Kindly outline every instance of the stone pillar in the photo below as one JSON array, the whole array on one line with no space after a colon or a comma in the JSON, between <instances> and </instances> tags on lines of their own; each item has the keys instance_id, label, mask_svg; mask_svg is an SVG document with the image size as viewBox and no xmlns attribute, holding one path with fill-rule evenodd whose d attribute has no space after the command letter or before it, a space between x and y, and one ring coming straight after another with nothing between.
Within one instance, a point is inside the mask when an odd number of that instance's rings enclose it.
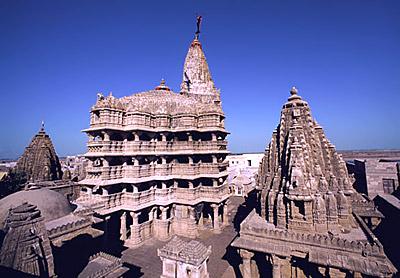
<instances>
[{"instance_id":1,"label":"stone pillar","mask_svg":"<svg viewBox=\"0 0 400 278\"><path fill-rule=\"evenodd\" d=\"M253 278L252 274L251 261L252 256L253 258L254 253L244 249L240 249L239 251L239 255L240 255L243 261L242 268L241 266L241 271L243 278Z\"/></svg>"},{"instance_id":2,"label":"stone pillar","mask_svg":"<svg viewBox=\"0 0 400 278\"><path fill-rule=\"evenodd\" d=\"M119 238L123 241L127 240L126 239L127 232L126 221L126 212L123 212L120 218L120 231L121 237Z\"/></svg>"},{"instance_id":3,"label":"stone pillar","mask_svg":"<svg viewBox=\"0 0 400 278\"><path fill-rule=\"evenodd\" d=\"M103 196L107 196L108 194L108 190L104 188L102 188L102 194Z\"/></svg>"},{"instance_id":4,"label":"stone pillar","mask_svg":"<svg viewBox=\"0 0 400 278\"><path fill-rule=\"evenodd\" d=\"M134 132L132 133L134 137L134 141L139 141L139 134L136 132Z\"/></svg>"},{"instance_id":5,"label":"stone pillar","mask_svg":"<svg viewBox=\"0 0 400 278\"><path fill-rule=\"evenodd\" d=\"M169 230L170 222L167 218L168 207L160 207L161 213L161 219L156 221L155 224L156 222L155 230L156 228L155 234L156 234L158 239L163 240L167 240L169 237Z\"/></svg>"},{"instance_id":6,"label":"stone pillar","mask_svg":"<svg viewBox=\"0 0 400 278\"><path fill-rule=\"evenodd\" d=\"M139 166L139 160L137 158L133 157L132 160L134 166Z\"/></svg>"},{"instance_id":7,"label":"stone pillar","mask_svg":"<svg viewBox=\"0 0 400 278\"><path fill-rule=\"evenodd\" d=\"M276 255L272 254L271 256L270 254L270 261L272 265L272 277L275 278L282 278L291 277L291 267L289 258L283 258L279 257Z\"/></svg>"},{"instance_id":8,"label":"stone pillar","mask_svg":"<svg viewBox=\"0 0 400 278\"><path fill-rule=\"evenodd\" d=\"M187 134L188 136L188 141L191 142L193 141L192 134L188 132Z\"/></svg>"},{"instance_id":9,"label":"stone pillar","mask_svg":"<svg viewBox=\"0 0 400 278\"><path fill-rule=\"evenodd\" d=\"M216 155L212 155L212 162L214 163L218 163Z\"/></svg>"},{"instance_id":10,"label":"stone pillar","mask_svg":"<svg viewBox=\"0 0 400 278\"><path fill-rule=\"evenodd\" d=\"M275 255L271 255L272 273L272 278L281 278L281 263L280 258Z\"/></svg>"},{"instance_id":11,"label":"stone pillar","mask_svg":"<svg viewBox=\"0 0 400 278\"><path fill-rule=\"evenodd\" d=\"M131 232L131 236L130 240L129 240L132 245L138 245L142 242L140 234L140 228L138 220L138 218L141 212L130 212L130 214L132 218L132 224L130 227Z\"/></svg>"},{"instance_id":12,"label":"stone pillar","mask_svg":"<svg viewBox=\"0 0 400 278\"><path fill-rule=\"evenodd\" d=\"M163 155L163 157L161 157L162 161L162 164L166 164L166 159Z\"/></svg>"},{"instance_id":13,"label":"stone pillar","mask_svg":"<svg viewBox=\"0 0 400 278\"><path fill-rule=\"evenodd\" d=\"M215 133L210 134L212 135L212 141L217 141L217 137Z\"/></svg>"},{"instance_id":14,"label":"stone pillar","mask_svg":"<svg viewBox=\"0 0 400 278\"><path fill-rule=\"evenodd\" d=\"M149 211L148 218L149 216L149 221L153 221L154 215L154 207L153 209Z\"/></svg>"},{"instance_id":15,"label":"stone pillar","mask_svg":"<svg viewBox=\"0 0 400 278\"><path fill-rule=\"evenodd\" d=\"M110 137L108 133L106 131L102 131L103 137L103 141L110 141Z\"/></svg>"},{"instance_id":16,"label":"stone pillar","mask_svg":"<svg viewBox=\"0 0 400 278\"><path fill-rule=\"evenodd\" d=\"M218 180L217 179L213 179L213 187L217 187L218 185Z\"/></svg>"},{"instance_id":17,"label":"stone pillar","mask_svg":"<svg viewBox=\"0 0 400 278\"><path fill-rule=\"evenodd\" d=\"M106 158L102 158L103 166L104 167L108 167L109 165L108 160Z\"/></svg>"},{"instance_id":18,"label":"stone pillar","mask_svg":"<svg viewBox=\"0 0 400 278\"><path fill-rule=\"evenodd\" d=\"M346 277L346 273L341 271L341 270L334 268L329 268L329 276L333 278L344 278Z\"/></svg>"},{"instance_id":19,"label":"stone pillar","mask_svg":"<svg viewBox=\"0 0 400 278\"><path fill-rule=\"evenodd\" d=\"M204 224L204 218L203 211L201 211L200 216L198 222L198 224L199 228L203 228Z\"/></svg>"},{"instance_id":20,"label":"stone pillar","mask_svg":"<svg viewBox=\"0 0 400 278\"><path fill-rule=\"evenodd\" d=\"M166 135L163 133L161 133L161 137L163 142L166 141Z\"/></svg>"},{"instance_id":21,"label":"stone pillar","mask_svg":"<svg viewBox=\"0 0 400 278\"><path fill-rule=\"evenodd\" d=\"M212 204L211 206L213 209L213 226L214 232L219 233L221 231L220 227L219 218L218 214L219 204Z\"/></svg>"},{"instance_id":22,"label":"stone pillar","mask_svg":"<svg viewBox=\"0 0 400 278\"><path fill-rule=\"evenodd\" d=\"M194 188L193 183L192 181L188 181L189 188L193 189Z\"/></svg>"},{"instance_id":23,"label":"stone pillar","mask_svg":"<svg viewBox=\"0 0 400 278\"><path fill-rule=\"evenodd\" d=\"M190 156L188 156L188 162L189 164L193 164L193 158Z\"/></svg>"},{"instance_id":24,"label":"stone pillar","mask_svg":"<svg viewBox=\"0 0 400 278\"><path fill-rule=\"evenodd\" d=\"M167 217L168 207L160 207L162 213L161 214L161 220L167 220Z\"/></svg>"},{"instance_id":25,"label":"stone pillar","mask_svg":"<svg viewBox=\"0 0 400 278\"><path fill-rule=\"evenodd\" d=\"M104 224L104 237L103 237L106 243L108 239L108 223L111 217L112 216L107 216L103 219L105 219Z\"/></svg>"},{"instance_id":26,"label":"stone pillar","mask_svg":"<svg viewBox=\"0 0 400 278\"><path fill-rule=\"evenodd\" d=\"M161 182L162 188L162 189L166 189L167 187L167 186L166 182Z\"/></svg>"},{"instance_id":27,"label":"stone pillar","mask_svg":"<svg viewBox=\"0 0 400 278\"><path fill-rule=\"evenodd\" d=\"M228 202L226 202L223 206L223 225L227 226L229 224L228 209Z\"/></svg>"}]
</instances>

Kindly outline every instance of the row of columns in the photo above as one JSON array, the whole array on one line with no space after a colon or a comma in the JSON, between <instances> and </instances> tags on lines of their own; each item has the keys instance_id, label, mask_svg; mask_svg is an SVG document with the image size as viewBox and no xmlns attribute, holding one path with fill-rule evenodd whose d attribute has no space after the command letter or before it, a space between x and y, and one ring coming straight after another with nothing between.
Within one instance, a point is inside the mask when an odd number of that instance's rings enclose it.
<instances>
[{"instance_id":1,"label":"row of columns","mask_svg":"<svg viewBox=\"0 0 400 278\"><path fill-rule=\"evenodd\" d=\"M142 212L137 212L131 211L129 213L132 219L132 225L130 225L130 230L131 234L129 239L133 240L134 243L140 243L141 239L140 240L140 235L138 234L140 230L139 227L140 225L139 220L139 216L140 216ZM164 221L168 220L168 207L164 207L162 206L158 208L161 210L161 213L160 218L157 217L157 210L159 209L156 207L149 211L149 221L152 221L156 219ZM123 212L120 217L120 235L121 235L120 239L124 241L128 239L127 236L127 212Z\"/></svg>"},{"instance_id":2,"label":"row of columns","mask_svg":"<svg viewBox=\"0 0 400 278\"><path fill-rule=\"evenodd\" d=\"M108 132L104 131L101 132L101 133L103 137L102 140L103 141L110 141L110 135ZM140 141L139 133L135 131L136 132L132 132L133 138L134 140L132 141ZM167 141L167 138L166 133L159 133L157 134L161 135L161 141L163 142ZM223 138L218 138L216 134L217 133L211 133L212 138L211 141L216 141ZM193 137L192 133L188 132L186 134L188 137L187 141L191 142L193 141ZM88 135L90 141L94 141L95 138L96 137L90 134ZM150 139L150 142L157 142L157 138L154 137ZM178 141L178 139L176 135L175 134L172 141ZM123 140L125 142L129 140L126 138Z\"/></svg>"},{"instance_id":3,"label":"row of columns","mask_svg":"<svg viewBox=\"0 0 400 278\"><path fill-rule=\"evenodd\" d=\"M227 226L229 224L228 207L228 202L218 204L212 204L211 206L213 210L213 230L217 233L221 231L223 226ZM127 240L127 212L124 211L120 217L120 232L121 236L120 239L124 241ZM131 238L134 237L133 232L139 225L139 217L142 212L129 212L132 219L132 224L130 227L131 234ZM160 220L167 220L168 212L169 207L159 207L161 211L161 215ZM157 207L156 207L149 211L149 222L157 218ZM195 211L194 207L189 206L188 215L189 218L194 219L195 217ZM200 228L204 225L203 211L200 216L198 224ZM219 209L221 205L223 207L222 212L222 224L219 215Z\"/></svg>"},{"instance_id":4,"label":"row of columns","mask_svg":"<svg viewBox=\"0 0 400 278\"><path fill-rule=\"evenodd\" d=\"M292 266L291 261L291 257L286 257L280 256L273 254L267 254L267 260L271 263L272 269L272 278L288 278L292 277L301 278L309 277L303 271L303 270L296 266ZM255 253L245 249L239 249L239 255L241 256L243 263L241 269L241 271L243 278L248 278L261 277L258 272L258 269L255 262L252 258ZM346 276L346 271L342 271L338 269L324 266L319 266L321 267L317 267L319 274L324 277L344 278L348 276ZM353 278L360 278L362 277L361 273L357 272L352 272Z\"/></svg>"},{"instance_id":5,"label":"row of columns","mask_svg":"<svg viewBox=\"0 0 400 278\"><path fill-rule=\"evenodd\" d=\"M101 162L103 167L109 167L109 161L105 158L101 158L92 161L92 167L96 167L102 165L100 164ZM161 156L161 163L158 163L158 159L148 161L148 164L142 164L145 165L156 165L160 164L164 165L167 164L167 160L165 156ZM189 164L189 165L193 164L202 163L201 159L198 163L194 163L193 158L192 156L187 156L188 160L188 163L179 163L176 161L171 161L170 164ZM132 157L132 159L131 160L134 166L139 166L140 164L139 159L135 158L137 157ZM216 155L212 155L212 163L217 164L215 163L219 163L218 157ZM119 166L127 166L127 161L125 161Z\"/></svg>"}]
</instances>

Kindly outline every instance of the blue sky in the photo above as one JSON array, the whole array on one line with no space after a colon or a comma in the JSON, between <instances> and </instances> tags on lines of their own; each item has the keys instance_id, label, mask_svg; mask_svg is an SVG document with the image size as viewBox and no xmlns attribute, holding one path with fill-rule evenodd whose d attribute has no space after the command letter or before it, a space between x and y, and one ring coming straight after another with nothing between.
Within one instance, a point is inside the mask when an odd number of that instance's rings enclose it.
<instances>
[{"instance_id":1,"label":"blue sky","mask_svg":"<svg viewBox=\"0 0 400 278\"><path fill-rule=\"evenodd\" d=\"M308 0L284 1L109 1L98 0L62 1L37 1L3 0L0 4L0 80L2 132L0 138L0 157L14 158L21 154L44 120L58 154L62 156L85 152L86 135L79 131L89 126L89 109L95 102L97 92L112 93L119 97L154 88L163 77L172 89L177 91L181 81L184 58L195 31L195 16L200 13L203 17L201 39L214 81L222 93L223 107L227 117L226 126L230 132L229 147L232 152L263 151L278 121L281 107L288 97L291 85L297 85L301 96L309 102L314 116L323 127L329 139L340 149L363 149L400 148L400 119L399 115L400 89L400 1L379 0L315 1Z\"/></svg>"}]
</instances>

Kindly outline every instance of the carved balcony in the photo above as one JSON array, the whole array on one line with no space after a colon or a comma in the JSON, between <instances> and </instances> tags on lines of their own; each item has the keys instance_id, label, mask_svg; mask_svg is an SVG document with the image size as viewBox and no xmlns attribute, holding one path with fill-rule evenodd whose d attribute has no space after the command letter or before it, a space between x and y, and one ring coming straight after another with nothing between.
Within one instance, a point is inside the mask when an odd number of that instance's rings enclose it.
<instances>
[{"instance_id":1,"label":"carved balcony","mask_svg":"<svg viewBox=\"0 0 400 278\"><path fill-rule=\"evenodd\" d=\"M88 167L86 180L97 180L102 181L118 179L135 179L151 177L176 176L185 176L208 175L217 175L227 170L228 164L226 161L221 163L208 163L186 164L181 163L173 164L163 164L143 165L133 166L135 165L96 167Z\"/></svg>"},{"instance_id":2,"label":"carved balcony","mask_svg":"<svg viewBox=\"0 0 400 278\"><path fill-rule=\"evenodd\" d=\"M89 194L82 192L79 201L82 203L89 202L92 204L97 204L96 211L100 213L105 210L111 210L115 211L119 209L139 210L143 208L155 205L168 205L173 203L190 204L194 204L205 201L212 202L219 202L230 197L229 184L225 183L217 187L205 186L200 186L193 188L188 188L172 187L163 189L155 188L139 192L124 192L106 195Z\"/></svg>"},{"instance_id":3,"label":"carved balcony","mask_svg":"<svg viewBox=\"0 0 400 278\"><path fill-rule=\"evenodd\" d=\"M87 145L88 149L87 156L95 156L112 153L113 154L127 155L148 154L171 153L213 152L227 152L227 140L219 140L217 141L156 141L158 142L144 141L89 141Z\"/></svg>"}]
</instances>

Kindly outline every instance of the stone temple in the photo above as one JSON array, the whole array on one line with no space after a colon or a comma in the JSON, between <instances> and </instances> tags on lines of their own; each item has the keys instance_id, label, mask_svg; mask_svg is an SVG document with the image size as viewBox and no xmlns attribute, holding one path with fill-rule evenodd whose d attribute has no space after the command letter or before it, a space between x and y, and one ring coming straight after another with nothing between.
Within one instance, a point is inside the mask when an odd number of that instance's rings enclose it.
<instances>
[{"instance_id":1,"label":"stone temple","mask_svg":"<svg viewBox=\"0 0 400 278\"><path fill-rule=\"evenodd\" d=\"M240 236L231 244L238 249L243 261L241 270L243 277L258 277L260 268L264 276L272 273L272 277L358 277L365 276L390 277L397 271L386 256L381 244L357 213L364 210L369 204L363 204L362 196L352 188L353 181L346 171L345 163L334 147L326 138L322 129L312 117L308 104L299 96L296 88L292 88L288 101L283 105L279 125L273 133L271 141L267 148L259 169L258 185L261 189L261 213L252 212L241 224Z\"/></svg>"},{"instance_id":2,"label":"stone temple","mask_svg":"<svg viewBox=\"0 0 400 278\"><path fill-rule=\"evenodd\" d=\"M26 180L30 182L36 182L58 180L62 178L62 172L59 160L49 136L44 129L44 124L42 123L41 129L33 138L30 144L26 148L23 154L19 159L15 168L15 172L23 175Z\"/></svg>"},{"instance_id":3,"label":"stone temple","mask_svg":"<svg viewBox=\"0 0 400 278\"><path fill-rule=\"evenodd\" d=\"M133 247L140 245L146 240L154 237L165 241L174 235L196 238L200 229L209 229L218 233L227 222L227 202L230 194L227 182L227 164L224 160L228 153L226 137L228 133L224 127L224 113L221 106L220 93L215 86L197 33L195 38L191 43L184 63L182 84L179 93L172 92L163 79L160 85L151 90L120 98L98 94L98 98L90 113L90 127L84 130L89 138L86 157L89 161L86 178L80 182L82 189L78 203L95 209L96 213L111 223L117 218L120 235L126 246Z\"/></svg>"}]
</instances>

